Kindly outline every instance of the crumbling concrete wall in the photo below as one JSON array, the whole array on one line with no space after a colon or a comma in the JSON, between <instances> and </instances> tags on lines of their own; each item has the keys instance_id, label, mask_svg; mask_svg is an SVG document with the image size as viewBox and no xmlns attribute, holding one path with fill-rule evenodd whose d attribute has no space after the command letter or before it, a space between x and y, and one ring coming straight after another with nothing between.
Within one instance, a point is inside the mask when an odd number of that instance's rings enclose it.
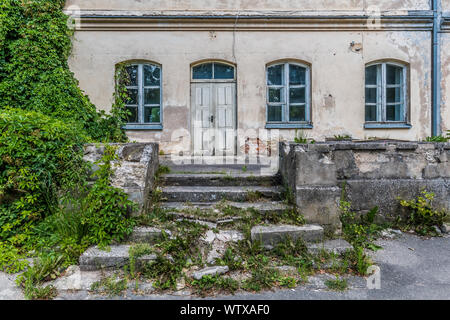
<instances>
[{"instance_id":1,"label":"crumbling concrete wall","mask_svg":"<svg viewBox=\"0 0 450 320\"><path fill-rule=\"evenodd\" d=\"M294 193L296 204L309 222L322 224L330 229L339 228L339 204L344 186L346 199L352 203L352 209L360 213L364 213L378 205L382 220L390 220L401 213L398 198L407 199L413 199L424 189L435 194L434 206L438 209L450 210L450 143L429 143L381 141L377 142L336 142L312 144L308 145L288 143L280 143L280 171L285 182Z\"/></svg>"},{"instance_id":2,"label":"crumbling concrete wall","mask_svg":"<svg viewBox=\"0 0 450 320\"><path fill-rule=\"evenodd\" d=\"M113 162L113 167L114 173L111 180L112 186L122 189L128 195L130 200L134 201L138 206L137 210L132 214L139 215L146 211L150 204L151 194L155 185L155 177L159 164L159 146L155 143L129 143L125 144L110 144L117 147L117 154L120 160ZM92 170L94 171L98 169L98 165L94 163L101 159L104 153L105 147L101 144L86 144L84 151L84 160L93 163Z\"/></svg>"}]
</instances>

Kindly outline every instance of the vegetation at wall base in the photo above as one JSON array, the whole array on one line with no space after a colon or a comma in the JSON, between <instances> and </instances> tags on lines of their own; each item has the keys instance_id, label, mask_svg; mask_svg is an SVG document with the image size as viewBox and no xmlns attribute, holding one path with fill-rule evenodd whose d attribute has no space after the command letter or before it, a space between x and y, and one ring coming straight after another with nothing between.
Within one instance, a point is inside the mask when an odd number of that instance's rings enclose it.
<instances>
[{"instance_id":1,"label":"vegetation at wall base","mask_svg":"<svg viewBox=\"0 0 450 320\"><path fill-rule=\"evenodd\" d=\"M119 241L132 231L135 222L128 214L134 205L122 191L109 185L113 162L117 161L114 148L106 146L104 157L97 164L96 181L89 187L87 182L91 168L83 159L83 144L90 142L124 142L128 140L122 128L127 117L124 105L127 98L125 91L118 86L111 113L97 112L96 108L81 90L68 65L73 31L69 24L69 18L62 12L66 0L2 0L0 4L0 270L13 273L26 270L18 280L28 298L42 299L52 297L55 292L54 288L40 287L41 283L56 276L60 269L77 262L79 255L90 245L97 244L103 247L114 241ZM33 268L24 258L35 257Z\"/></svg>"}]
</instances>

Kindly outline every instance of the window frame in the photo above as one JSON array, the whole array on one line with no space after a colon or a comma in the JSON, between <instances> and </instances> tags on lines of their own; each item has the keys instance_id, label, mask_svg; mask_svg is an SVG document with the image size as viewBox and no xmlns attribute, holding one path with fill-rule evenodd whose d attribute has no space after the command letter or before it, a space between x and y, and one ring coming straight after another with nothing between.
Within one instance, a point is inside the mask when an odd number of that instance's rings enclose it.
<instances>
[{"instance_id":1,"label":"window frame","mask_svg":"<svg viewBox=\"0 0 450 320\"><path fill-rule=\"evenodd\" d=\"M273 63L266 65L266 77L265 81L266 91L266 129L277 128L308 128L306 129L312 128L311 111L311 67L307 64L299 62L287 60L287 61ZM278 66L283 65L284 79L284 85L268 85L269 73L269 68ZM290 85L290 65L297 66L305 69L305 85ZM290 106L305 106L305 121L290 121ZM305 103L290 103L290 89L294 89L297 88L305 88ZM282 106L282 121L269 121L269 106ZM283 89L284 93L284 102L270 102L269 97L271 88L278 89Z\"/></svg>"},{"instance_id":2,"label":"window frame","mask_svg":"<svg viewBox=\"0 0 450 320\"><path fill-rule=\"evenodd\" d=\"M235 65L231 63L219 60L214 60L210 61L204 61L191 65L191 82L194 83L213 83L211 82L218 83L232 83L236 82L237 76L237 70L236 65ZM215 64L219 64L226 65L232 67L234 72L234 76L233 79L215 79L215 70L214 66ZM202 65L206 65L207 64L211 64L212 66L212 78L210 79L194 79L194 68Z\"/></svg>"},{"instance_id":3,"label":"window frame","mask_svg":"<svg viewBox=\"0 0 450 320\"><path fill-rule=\"evenodd\" d=\"M367 129L372 129L407 128L411 128L410 119L409 79L409 66L404 63L387 60L385 61L377 61L365 65L364 74L364 118L365 122L364 127ZM402 83L399 85L387 85L387 66L389 65L402 68ZM387 119L387 107L390 105L401 105L402 120L396 121ZM402 94L399 103L387 103L387 88L401 88ZM367 68L377 66L377 85L367 85L366 72ZM371 89L376 88L377 90L376 96L377 98L375 103L368 103L366 97L366 89ZM367 114L366 107L371 105L372 106L376 106L376 120L366 120Z\"/></svg>"},{"instance_id":4,"label":"window frame","mask_svg":"<svg viewBox=\"0 0 450 320\"><path fill-rule=\"evenodd\" d=\"M135 62L126 64L124 68L136 66L138 67L137 86L126 86L126 89L138 89L138 102L137 106L138 118L138 122L127 122L124 127L125 130L163 130L163 90L162 86L163 82L163 77L162 66L157 63L142 61L144 62ZM159 68L160 72L160 82L159 86L145 86L144 81L144 66L150 66ZM145 111L145 107L153 108L159 106L160 111L160 117L159 122L143 122L144 118ZM159 104L145 104L145 89L160 89L159 98ZM125 108L126 107L135 105L131 105L125 104Z\"/></svg>"}]
</instances>

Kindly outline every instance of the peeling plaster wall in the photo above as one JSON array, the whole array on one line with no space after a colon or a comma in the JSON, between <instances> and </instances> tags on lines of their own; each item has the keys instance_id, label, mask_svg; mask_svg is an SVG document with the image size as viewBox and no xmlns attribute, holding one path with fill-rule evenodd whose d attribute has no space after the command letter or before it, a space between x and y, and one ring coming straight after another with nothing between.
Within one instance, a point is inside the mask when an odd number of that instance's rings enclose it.
<instances>
[{"instance_id":1,"label":"peeling plaster wall","mask_svg":"<svg viewBox=\"0 0 450 320\"><path fill-rule=\"evenodd\" d=\"M339 205L344 185L346 198L352 205L352 209L360 213L365 213L376 206L379 206L380 220L391 221L403 213L399 204L397 197L407 200L413 199L421 194L422 188L436 195L432 205L439 210L450 210L450 143L421 143L375 142L355 143L337 142L335 143L320 143L307 145L282 143L280 149L280 171L284 181L293 192L296 203L309 223L318 223L329 229L334 229L340 226L339 214L340 215Z\"/></svg>"},{"instance_id":2,"label":"peeling plaster wall","mask_svg":"<svg viewBox=\"0 0 450 320\"><path fill-rule=\"evenodd\" d=\"M178 10L194 10L203 11L214 10L247 11L270 10L276 11L287 10L360 10L364 10L372 6L378 7L382 10L415 10L430 10L430 0L300 0L199 0L105 0L68 0L65 6L76 5L83 9L90 10L159 10L163 11Z\"/></svg>"},{"instance_id":3,"label":"peeling plaster wall","mask_svg":"<svg viewBox=\"0 0 450 320\"><path fill-rule=\"evenodd\" d=\"M100 109L108 111L111 107L114 88L114 70L117 63L137 58L162 64L164 131L132 131L128 133L130 139L140 142L156 141L161 142L161 149L168 153L174 151L181 138L186 136L190 130L190 67L192 63L205 59L220 59L237 63L237 88L238 128L246 130L264 128L266 121L266 99L265 72L266 64L279 59L298 59L310 63L312 72L312 118L315 128L307 131L308 135L319 140L338 134L349 134L356 138L379 137L418 140L430 135L431 85L431 32L403 31L375 32L273 32L237 32L234 39L233 32L216 32L214 37L207 31L186 31L106 32L76 32L73 53L69 61L71 69L92 101ZM364 130L364 80L365 64L380 59L396 59L410 64L411 117L412 129ZM282 137L289 140L293 139L296 130L279 130ZM363 46L360 52L353 52L350 45L352 41ZM235 43L233 52L233 37Z\"/></svg>"}]
</instances>

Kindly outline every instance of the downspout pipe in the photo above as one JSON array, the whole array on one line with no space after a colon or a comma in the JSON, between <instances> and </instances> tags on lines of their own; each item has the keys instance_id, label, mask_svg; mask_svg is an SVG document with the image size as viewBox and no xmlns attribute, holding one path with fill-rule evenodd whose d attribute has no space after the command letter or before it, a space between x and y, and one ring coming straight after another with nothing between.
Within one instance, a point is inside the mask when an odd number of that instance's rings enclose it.
<instances>
[{"instance_id":1,"label":"downspout pipe","mask_svg":"<svg viewBox=\"0 0 450 320\"><path fill-rule=\"evenodd\" d=\"M441 85L440 80L441 67L440 62L440 39L439 39L441 23L441 11L440 0L432 0L433 20L432 50L432 136L439 136L441 133L440 104L440 89Z\"/></svg>"}]
</instances>

